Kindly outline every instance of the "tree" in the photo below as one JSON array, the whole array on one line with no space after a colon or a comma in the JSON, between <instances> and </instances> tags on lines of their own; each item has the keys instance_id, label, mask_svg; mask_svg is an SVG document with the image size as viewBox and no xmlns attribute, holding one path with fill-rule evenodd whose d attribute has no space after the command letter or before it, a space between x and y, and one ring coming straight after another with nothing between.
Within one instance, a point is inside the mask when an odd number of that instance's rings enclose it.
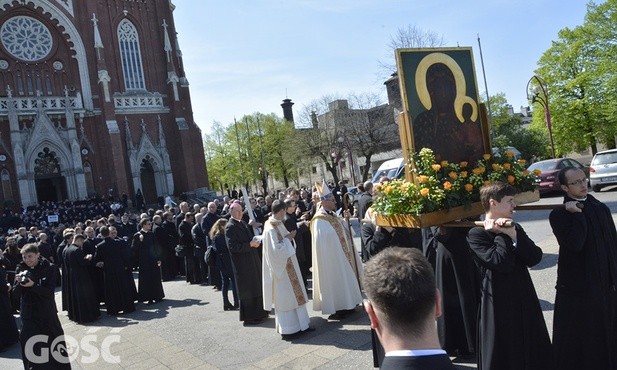
<instances>
[{"instance_id":1,"label":"tree","mask_svg":"<svg viewBox=\"0 0 617 370\"><path fill-rule=\"evenodd\" d=\"M398 129L395 123L392 110L388 106L381 103L379 95L371 93L351 94L345 99L333 96L325 96L312 102L303 108L303 112L299 117L299 145L303 150L304 154L310 158L319 158L336 183L340 180L338 170L340 163L351 150L352 156L365 156L364 170L362 174L362 181L367 180L371 163L371 158L374 154L401 145L398 136Z\"/></svg>"},{"instance_id":2,"label":"tree","mask_svg":"<svg viewBox=\"0 0 617 370\"><path fill-rule=\"evenodd\" d=\"M493 147L502 147L512 146L521 151L523 158L529 161L533 158L548 158L550 151L548 138L544 130L533 127L524 128L521 118L510 114L509 112L510 106L507 101L504 93L499 93L490 97L490 104L492 108L492 119L495 136L493 140Z\"/></svg>"},{"instance_id":3,"label":"tree","mask_svg":"<svg viewBox=\"0 0 617 370\"><path fill-rule=\"evenodd\" d=\"M394 61L393 54L394 50L401 48L439 47L445 44L444 38L436 32L429 30L424 30L414 25L408 25L405 27L399 27L395 34L391 35L388 43L387 44L387 55L378 61L380 71L389 75L397 71L396 65ZM384 76L382 73L380 77Z\"/></svg>"},{"instance_id":4,"label":"tree","mask_svg":"<svg viewBox=\"0 0 617 370\"><path fill-rule=\"evenodd\" d=\"M547 83L549 88L549 104L553 125L553 132L557 151L562 154L575 150L580 151L591 146L593 154L598 151L597 143L603 143L610 147L615 147L616 124L617 114L615 109L617 85L617 63L614 59L616 49L617 35L616 20L617 0L610 0L601 5L589 3L584 24L571 29L566 28L559 31L558 38L539 60L537 72ZM535 114L534 122L539 121L543 115ZM537 104L536 111L542 112L542 108Z\"/></svg>"}]
</instances>

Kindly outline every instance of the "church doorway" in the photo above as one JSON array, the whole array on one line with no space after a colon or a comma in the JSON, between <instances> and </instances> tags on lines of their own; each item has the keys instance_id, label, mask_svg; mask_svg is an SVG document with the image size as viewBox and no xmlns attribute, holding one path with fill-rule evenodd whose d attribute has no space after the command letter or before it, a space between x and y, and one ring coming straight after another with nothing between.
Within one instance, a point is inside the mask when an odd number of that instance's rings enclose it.
<instances>
[{"instance_id":1,"label":"church doorway","mask_svg":"<svg viewBox=\"0 0 617 370\"><path fill-rule=\"evenodd\" d=\"M140 169L140 174L142 189L141 189L145 204L153 204L157 203L157 195L155 174L150 157L146 156L142 161Z\"/></svg>"},{"instance_id":2,"label":"church doorway","mask_svg":"<svg viewBox=\"0 0 617 370\"><path fill-rule=\"evenodd\" d=\"M37 158L35 160L35 166L34 170L35 174L35 184L38 202L49 201L59 201L67 198L67 193L66 180L61 174L59 162L55 152L46 147L42 151L37 154Z\"/></svg>"},{"instance_id":3,"label":"church doorway","mask_svg":"<svg viewBox=\"0 0 617 370\"><path fill-rule=\"evenodd\" d=\"M45 178L39 178L35 179L35 183L37 195L37 202L51 201L55 202L63 200L67 198L66 187L66 183L64 177L58 176L57 177Z\"/></svg>"}]
</instances>

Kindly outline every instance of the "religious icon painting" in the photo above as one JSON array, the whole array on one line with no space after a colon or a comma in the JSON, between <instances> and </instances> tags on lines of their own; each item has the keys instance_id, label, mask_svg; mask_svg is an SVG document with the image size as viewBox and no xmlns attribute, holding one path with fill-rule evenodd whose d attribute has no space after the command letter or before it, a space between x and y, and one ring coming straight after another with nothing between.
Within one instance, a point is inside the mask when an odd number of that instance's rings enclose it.
<instances>
[{"instance_id":1,"label":"religious icon painting","mask_svg":"<svg viewBox=\"0 0 617 370\"><path fill-rule=\"evenodd\" d=\"M404 109L409 118L405 123L411 126L406 130L400 130L409 136L410 149L417 151L424 147L432 148L438 160L447 160L451 162L467 161L473 163L487 153L488 144L482 129L477 83L474 66L472 49L468 47L454 48L408 49L397 49L396 53L398 73Z\"/></svg>"}]
</instances>

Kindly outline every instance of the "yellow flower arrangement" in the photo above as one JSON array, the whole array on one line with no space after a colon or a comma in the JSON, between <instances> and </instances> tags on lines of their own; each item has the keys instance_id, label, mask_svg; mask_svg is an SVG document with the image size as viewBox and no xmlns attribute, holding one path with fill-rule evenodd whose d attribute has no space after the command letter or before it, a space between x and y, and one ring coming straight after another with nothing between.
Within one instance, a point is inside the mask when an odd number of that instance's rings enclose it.
<instances>
[{"instance_id":1,"label":"yellow flower arrangement","mask_svg":"<svg viewBox=\"0 0 617 370\"><path fill-rule=\"evenodd\" d=\"M373 206L376 211L385 215L404 214L420 214L462 206L468 207L475 202L479 202L479 188L493 181L505 181L522 192L535 190L535 179L538 174L534 172L531 173L525 169L526 162L522 160L514 160L514 153L507 151L504 156L495 157L486 153L474 166L470 166L469 162L452 163L444 160L437 164L432 149L424 148L412 155L413 164L410 168L414 171L416 182L407 182L403 180L394 180L382 185L375 186L377 195Z\"/></svg>"}]
</instances>

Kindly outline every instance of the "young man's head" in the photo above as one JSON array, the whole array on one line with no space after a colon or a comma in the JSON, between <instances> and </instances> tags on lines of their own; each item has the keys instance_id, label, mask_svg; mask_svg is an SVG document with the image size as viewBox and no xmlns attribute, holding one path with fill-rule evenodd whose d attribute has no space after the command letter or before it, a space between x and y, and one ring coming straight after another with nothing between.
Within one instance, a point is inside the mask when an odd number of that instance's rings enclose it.
<instances>
[{"instance_id":1,"label":"young man's head","mask_svg":"<svg viewBox=\"0 0 617 370\"><path fill-rule=\"evenodd\" d=\"M576 199L582 199L586 197L588 192L588 180L584 172L577 168L569 166L571 167L566 167L560 170L558 174L558 179L560 183L562 190L570 197Z\"/></svg>"},{"instance_id":2,"label":"young man's head","mask_svg":"<svg viewBox=\"0 0 617 370\"><path fill-rule=\"evenodd\" d=\"M271 211L274 218L278 220L282 220L284 219L287 207L286 202L278 200L273 201L272 206L272 211Z\"/></svg>"},{"instance_id":3,"label":"young man's head","mask_svg":"<svg viewBox=\"0 0 617 370\"><path fill-rule=\"evenodd\" d=\"M30 243L23 246L21 250L22 259L26 265L30 268L35 267L39 262L39 250L37 245L33 243Z\"/></svg>"},{"instance_id":4,"label":"young man's head","mask_svg":"<svg viewBox=\"0 0 617 370\"><path fill-rule=\"evenodd\" d=\"M364 303L371 322L371 327L375 329L386 350L403 349L413 348L395 348L392 346L407 346L411 343L421 347L429 337L429 345L435 345L436 332L435 318L441 315L441 305L436 287L434 274L431 266L419 250L412 248L402 248L394 247L385 249L370 260L364 270L363 283L369 302Z\"/></svg>"},{"instance_id":5,"label":"young man's head","mask_svg":"<svg viewBox=\"0 0 617 370\"><path fill-rule=\"evenodd\" d=\"M295 200L291 198L288 198L284 200L285 207L288 214L292 214L295 213L296 209L296 202Z\"/></svg>"},{"instance_id":6,"label":"young man's head","mask_svg":"<svg viewBox=\"0 0 617 370\"><path fill-rule=\"evenodd\" d=\"M490 213L493 218L511 218L513 211L516 206L513 197L518 193L517 189L506 183L498 181L495 181L483 186L480 190L480 199L486 213Z\"/></svg>"}]
</instances>

